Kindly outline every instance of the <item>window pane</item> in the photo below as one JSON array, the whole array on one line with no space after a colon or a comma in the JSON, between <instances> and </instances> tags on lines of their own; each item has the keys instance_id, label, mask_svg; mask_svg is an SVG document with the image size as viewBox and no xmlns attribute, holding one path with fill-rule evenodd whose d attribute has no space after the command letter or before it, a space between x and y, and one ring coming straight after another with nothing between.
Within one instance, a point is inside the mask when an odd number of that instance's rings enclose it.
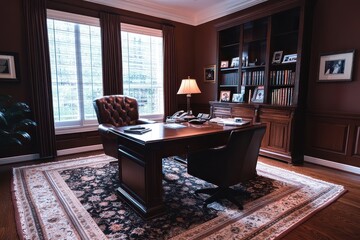
<instances>
[{"instance_id":1,"label":"window pane","mask_svg":"<svg viewBox=\"0 0 360 240\"><path fill-rule=\"evenodd\" d=\"M103 95L102 80L101 44L100 27L51 19L48 19L48 28L52 86L54 113L55 122L57 126L72 125L76 124L77 126L86 124L87 120L95 120L96 117L92 103L93 99Z\"/></svg>"},{"instance_id":2,"label":"window pane","mask_svg":"<svg viewBox=\"0 0 360 240\"><path fill-rule=\"evenodd\" d=\"M164 110L163 95L163 41L162 37L154 36L147 34L142 34L122 31L122 48L123 70L123 82L124 94L134 97L138 100L140 116L141 115L163 114Z\"/></svg>"}]
</instances>

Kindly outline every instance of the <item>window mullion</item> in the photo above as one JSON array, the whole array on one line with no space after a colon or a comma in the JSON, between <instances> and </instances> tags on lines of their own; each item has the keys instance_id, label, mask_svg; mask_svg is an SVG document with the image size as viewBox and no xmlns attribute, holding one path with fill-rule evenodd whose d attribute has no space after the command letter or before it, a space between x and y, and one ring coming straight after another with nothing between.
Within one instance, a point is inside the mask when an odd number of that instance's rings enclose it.
<instances>
[{"instance_id":1,"label":"window mullion","mask_svg":"<svg viewBox=\"0 0 360 240\"><path fill-rule=\"evenodd\" d=\"M85 118L84 115L84 107L83 105L84 101L83 90L84 92L83 85L82 65L81 51L81 47L80 36L81 38L80 31L80 26L76 23L74 32L75 34L75 46L76 52L75 50L76 57L77 81L78 87L79 105L78 103L79 108L80 118L80 123L81 121L83 126Z\"/></svg>"}]
</instances>

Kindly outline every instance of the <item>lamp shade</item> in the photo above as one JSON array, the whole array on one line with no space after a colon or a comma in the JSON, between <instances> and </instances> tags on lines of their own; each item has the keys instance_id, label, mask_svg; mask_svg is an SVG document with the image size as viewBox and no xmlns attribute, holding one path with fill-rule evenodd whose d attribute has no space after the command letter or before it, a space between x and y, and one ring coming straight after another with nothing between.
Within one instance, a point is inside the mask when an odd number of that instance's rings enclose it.
<instances>
[{"instance_id":1,"label":"lamp shade","mask_svg":"<svg viewBox=\"0 0 360 240\"><path fill-rule=\"evenodd\" d=\"M187 79L183 79L181 83L181 85L177 93L178 94L190 94L201 93L201 92L197 84L195 79L190 79L190 77Z\"/></svg>"}]
</instances>

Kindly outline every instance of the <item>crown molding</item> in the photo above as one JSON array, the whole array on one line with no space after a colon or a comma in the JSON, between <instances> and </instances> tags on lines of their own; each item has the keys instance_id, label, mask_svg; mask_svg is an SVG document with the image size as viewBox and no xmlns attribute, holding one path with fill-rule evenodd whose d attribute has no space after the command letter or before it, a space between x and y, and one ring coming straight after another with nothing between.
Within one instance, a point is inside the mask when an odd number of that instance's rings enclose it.
<instances>
[{"instance_id":1,"label":"crown molding","mask_svg":"<svg viewBox=\"0 0 360 240\"><path fill-rule=\"evenodd\" d=\"M202 10L197 13L197 18L195 18L195 21L193 25L199 25L216 19L239 11L267 1L269 0L249 0L247 1L226 1L220 2L215 5L209 6L209 7Z\"/></svg>"},{"instance_id":2,"label":"crown molding","mask_svg":"<svg viewBox=\"0 0 360 240\"><path fill-rule=\"evenodd\" d=\"M241 1L237 0L226 0L220 1L214 5L209 5L198 11L192 12L173 7L169 7L165 5L156 3L150 1L134 0L84 0L86 1L121 9L161 18L178 22L195 26L208 22L227 15L244 9L266 1L268 0L245 0Z\"/></svg>"}]
</instances>

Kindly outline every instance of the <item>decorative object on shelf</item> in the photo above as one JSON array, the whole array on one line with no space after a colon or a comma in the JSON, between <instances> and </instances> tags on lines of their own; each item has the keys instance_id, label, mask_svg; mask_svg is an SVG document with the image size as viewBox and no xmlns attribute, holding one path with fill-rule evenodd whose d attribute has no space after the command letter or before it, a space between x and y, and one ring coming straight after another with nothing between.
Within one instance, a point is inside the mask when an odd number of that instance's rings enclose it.
<instances>
[{"instance_id":1,"label":"decorative object on shelf","mask_svg":"<svg viewBox=\"0 0 360 240\"><path fill-rule=\"evenodd\" d=\"M239 57L234 57L236 58L232 58L231 67L238 67L239 65Z\"/></svg>"},{"instance_id":2,"label":"decorative object on shelf","mask_svg":"<svg viewBox=\"0 0 360 240\"><path fill-rule=\"evenodd\" d=\"M190 102L191 94L196 94L201 93L201 92L197 84L195 79L190 79L190 76L188 76L188 79L182 79L181 85L177 93L178 94L186 94L187 98L187 111L188 115L192 115L191 113Z\"/></svg>"},{"instance_id":3,"label":"decorative object on shelf","mask_svg":"<svg viewBox=\"0 0 360 240\"><path fill-rule=\"evenodd\" d=\"M215 83L216 79L216 65L211 65L204 68L204 82L211 83Z\"/></svg>"},{"instance_id":4,"label":"decorative object on shelf","mask_svg":"<svg viewBox=\"0 0 360 240\"><path fill-rule=\"evenodd\" d=\"M244 102L244 94L242 93L234 93L232 97L232 102L237 102L241 103Z\"/></svg>"},{"instance_id":5,"label":"decorative object on shelf","mask_svg":"<svg viewBox=\"0 0 360 240\"><path fill-rule=\"evenodd\" d=\"M220 94L220 101L223 102L229 102L230 100L231 91L221 91Z\"/></svg>"},{"instance_id":6,"label":"decorative object on shelf","mask_svg":"<svg viewBox=\"0 0 360 240\"><path fill-rule=\"evenodd\" d=\"M281 63L282 55L283 55L283 51L275 51L273 54L272 64L276 64Z\"/></svg>"},{"instance_id":7,"label":"decorative object on shelf","mask_svg":"<svg viewBox=\"0 0 360 240\"><path fill-rule=\"evenodd\" d=\"M18 55L15 53L4 52L0 52L0 80L3 81L19 81L20 77L18 68L19 64L17 64L18 60Z\"/></svg>"},{"instance_id":8,"label":"decorative object on shelf","mask_svg":"<svg viewBox=\"0 0 360 240\"><path fill-rule=\"evenodd\" d=\"M351 50L347 51L338 53L322 54L320 57L319 78L318 82L325 82L348 81L352 81L352 76L353 62L355 50Z\"/></svg>"},{"instance_id":9,"label":"decorative object on shelf","mask_svg":"<svg viewBox=\"0 0 360 240\"><path fill-rule=\"evenodd\" d=\"M31 129L36 127L36 122L26 117L30 114L30 107L26 103L22 102L15 102L11 95L0 95L0 150L3 150L11 146L22 146L26 144L31 142Z\"/></svg>"},{"instance_id":10,"label":"decorative object on shelf","mask_svg":"<svg viewBox=\"0 0 360 240\"><path fill-rule=\"evenodd\" d=\"M221 61L221 63L220 67L223 68L228 68L229 64L229 61Z\"/></svg>"},{"instance_id":11,"label":"decorative object on shelf","mask_svg":"<svg viewBox=\"0 0 360 240\"><path fill-rule=\"evenodd\" d=\"M282 63L289 63L296 62L297 60L297 54L288 54L290 55L285 55L283 59Z\"/></svg>"},{"instance_id":12,"label":"decorative object on shelf","mask_svg":"<svg viewBox=\"0 0 360 240\"><path fill-rule=\"evenodd\" d=\"M252 96L251 102L256 103L263 103L264 99L264 87L262 86L258 86L260 87L256 87L254 91L253 98Z\"/></svg>"}]
</instances>

